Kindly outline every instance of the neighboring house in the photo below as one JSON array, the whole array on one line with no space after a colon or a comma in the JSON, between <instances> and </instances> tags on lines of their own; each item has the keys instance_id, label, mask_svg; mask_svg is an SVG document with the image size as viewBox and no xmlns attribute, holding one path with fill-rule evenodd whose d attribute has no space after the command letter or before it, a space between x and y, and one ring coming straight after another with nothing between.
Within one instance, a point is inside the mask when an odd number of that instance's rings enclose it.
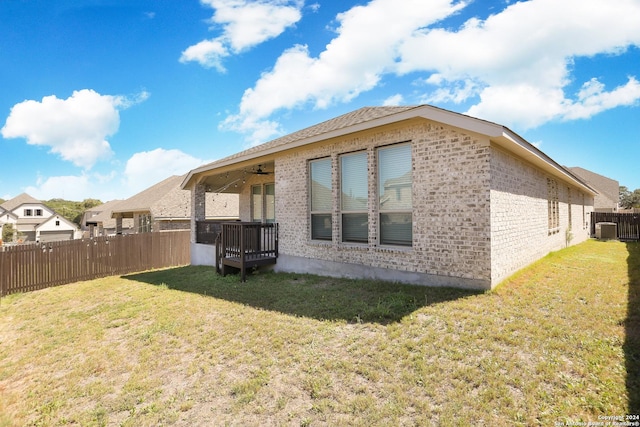
<instances>
[{"instance_id":1,"label":"neighboring house","mask_svg":"<svg viewBox=\"0 0 640 427\"><path fill-rule=\"evenodd\" d=\"M173 230L190 229L191 207L191 193L180 188L185 175L182 176L172 176L127 199L110 206L110 216L115 222L114 233L119 234L130 232L138 233ZM238 196L233 194L210 194L207 200L207 206L206 219L232 220L238 218ZM131 221L131 228L127 230L127 219Z\"/></svg>"},{"instance_id":2,"label":"neighboring house","mask_svg":"<svg viewBox=\"0 0 640 427\"><path fill-rule=\"evenodd\" d=\"M618 212L619 206L619 182L580 167L570 167L569 170L579 177L591 187L595 189L597 192L594 199L594 210L597 212Z\"/></svg>"},{"instance_id":3,"label":"neighboring house","mask_svg":"<svg viewBox=\"0 0 640 427\"><path fill-rule=\"evenodd\" d=\"M192 264L214 259L201 254L211 250L197 241L196 223L204 219L203 198L208 190L239 194L241 221L277 222L279 232L276 270L337 276L371 278L427 285L441 285L490 289L515 272L550 252L589 239L589 220L596 191L521 137L504 126L427 105L412 107L379 107L363 108L236 154L193 170L184 179L182 187L192 191Z\"/></svg>"},{"instance_id":4,"label":"neighboring house","mask_svg":"<svg viewBox=\"0 0 640 427\"><path fill-rule=\"evenodd\" d=\"M116 220L111 217L113 208L119 204L123 200L116 199L91 208L84 212L82 221L83 233L85 237L89 237L112 235L116 234ZM126 234L133 229L133 219L123 219L122 224L122 232Z\"/></svg>"},{"instance_id":5,"label":"neighboring house","mask_svg":"<svg viewBox=\"0 0 640 427\"><path fill-rule=\"evenodd\" d=\"M80 238L80 231L77 225L61 216L38 200L27 194L24 193L14 198L7 201L1 206L4 211L2 224L8 222L13 224L16 231L15 240L23 242L43 242L61 240L70 240Z\"/></svg>"},{"instance_id":6,"label":"neighboring house","mask_svg":"<svg viewBox=\"0 0 640 427\"><path fill-rule=\"evenodd\" d=\"M0 227L1 227L5 224L10 224L15 225L17 222L17 217L16 215L0 206Z\"/></svg>"}]
</instances>

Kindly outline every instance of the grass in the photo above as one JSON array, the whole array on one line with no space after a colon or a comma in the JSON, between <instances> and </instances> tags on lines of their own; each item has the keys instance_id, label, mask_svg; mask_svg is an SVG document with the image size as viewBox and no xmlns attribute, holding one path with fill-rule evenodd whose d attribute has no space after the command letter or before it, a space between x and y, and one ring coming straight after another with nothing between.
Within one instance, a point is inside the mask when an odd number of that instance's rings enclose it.
<instances>
[{"instance_id":1,"label":"grass","mask_svg":"<svg viewBox=\"0 0 640 427\"><path fill-rule=\"evenodd\" d=\"M598 421L598 416L640 413L640 244L591 241L551 254L487 293L444 288L431 288L290 274L258 274L241 284L236 276L219 277L208 267L187 267L91 281L2 298L0 305L0 426L27 425L137 426L146 425L552 425L556 423Z\"/></svg>"}]
</instances>

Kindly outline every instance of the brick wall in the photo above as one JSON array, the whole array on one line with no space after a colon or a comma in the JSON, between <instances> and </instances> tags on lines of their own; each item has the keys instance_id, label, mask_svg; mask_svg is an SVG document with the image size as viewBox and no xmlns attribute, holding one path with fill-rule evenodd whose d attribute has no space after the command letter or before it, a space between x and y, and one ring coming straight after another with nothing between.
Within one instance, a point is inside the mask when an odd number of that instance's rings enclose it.
<instances>
[{"instance_id":1,"label":"brick wall","mask_svg":"<svg viewBox=\"0 0 640 427\"><path fill-rule=\"evenodd\" d=\"M276 219L280 226L280 252L295 256L435 275L475 279L490 283L489 169L489 142L424 120L416 120L408 124L391 126L317 144L308 149L286 153L276 160ZM378 230L376 148L404 141L412 141L413 181L413 248L379 246L377 242ZM368 151L369 183L369 244L352 244L340 242L339 180L338 155L361 150ZM328 156L332 158L334 207L333 214L333 242L310 241L308 191L308 160Z\"/></svg>"},{"instance_id":2,"label":"brick wall","mask_svg":"<svg viewBox=\"0 0 640 427\"><path fill-rule=\"evenodd\" d=\"M557 178L552 177L539 169L497 148L491 148L491 247L492 285L494 286L517 270L555 250L584 241L589 237L588 216L593 209L593 197ZM548 193L547 178L555 179L558 191L559 227L550 231L548 220ZM569 221L569 211L571 211L571 221ZM572 236L567 235L569 229Z\"/></svg>"},{"instance_id":3,"label":"brick wall","mask_svg":"<svg viewBox=\"0 0 640 427\"><path fill-rule=\"evenodd\" d=\"M281 254L295 257L389 269L421 275L427 284L429 277L436 276L463 282L466 278L473 281L472 286L490 288L519 269L547 254L566 245L571 203L571 245L588 239L589 228L585 222L593 208L593 198L557 178L559 217L559 228L551 234L548 227L547 178L551 176L528 163L492 145L487 137L471 134L436 123L416 119L314 144L309 147L281 153L275 161L275 175L263 176L249 175L240 189L240 218L245 221L251 220L251 184L275 182L276 221L280 224L279 250ZM413 247L379 246L378 241L377 147L411 141L413 169ZM339 155L362 150L368 152L369 224L369 244L341 243L339 199ZM309 217L309 159L332 158L333 218L332 241L312 241Z\"/></svg>"}]
</instances>

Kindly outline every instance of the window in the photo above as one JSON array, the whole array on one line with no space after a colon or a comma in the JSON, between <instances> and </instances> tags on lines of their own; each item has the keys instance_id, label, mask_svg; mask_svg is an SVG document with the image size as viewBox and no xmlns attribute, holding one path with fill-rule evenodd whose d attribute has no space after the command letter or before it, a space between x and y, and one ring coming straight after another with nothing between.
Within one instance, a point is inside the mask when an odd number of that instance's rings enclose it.
<instances>
[{"instance_id":1,"label":"window","mask_svg":"<svg viewBox=\"0 0 640 427\"><path fill-rule=\"evenodd\" d=\"M265 184L264 189L265 196L264 200L265 220L268 223L275 223L275 186L274 182L269 184Z\"/></svg>"},{"instance_id":2,"label":"window","mask_svg":"<svg viewBox=\"0 0 640 427\"><path fill-rule=\"evenodd\" d=\"M24 216L32 216L32 209L24 209Z\"/></svg>"},{"instance_id":3,"label":"window","mask_svg":"<svg viewBox=\"0 0 640 427\"><path fill-rule=\"evenodd\" d=\"M150 214L142 214L138 216L138 233L147 233L152 231L151 216Z\"/></svg>"},{"instance_id":4,"label":"window","mask_svg":"<svg viewBox=\"0 0 640 427\"><path fill-rule=\"evenodd\" d=\"M552 234L558 232L559 228L559 222L558 199L558 190L557 181L551 178L547 178L548 202L548 225L549 233Z\"/></svg>"},{"instance_id":5,"label":"window","mask_svg":"<svg viewBox=\"0 0 640 427\"><path fill-rule=\"evenodd\" d=\"M262 185L253 185L251 188L252 215L252 221L262 222L263 217L262 190Z\"/></svg>"},{"instance_id":6,"label":"window","mask_svg":"<svg viewBox=\"0 0 640 427\"><path fill-rule=\"evenodd\" d=\"M42 209L35 209L35 216L40 216L40 218L43 214L42 213Z\"/></svg>"},{"instance_id":7,"label":"window","mask_svg":"<svg viewBox=\"0 0 640 427\"><path fill-rule=\"evenodd\" d=\"M342 155L340 158L340 164L341 218L342 242L368 243L368 195L367 152L360 152L358 153Z\"/></svg>"},{"instance_id":8,"label":"window","mask_svg":"<svg viewBox=\"0 0 640 427\"><path fill-rule=\"evenodd\" d=\"M275 222L275 183L270 183L268 184L263 184L253 185L251 188L251 220L257 222L264 222L271 223Z\"/></svg>"},{"instance_id":9,"label":"window","mask_svg":"<svg viewBox=\"0 0 640 427\"><path fill-rule=\"evenodd\" d=\"M583 225L583 229L586 229L588 226L588 222L585 210L585 196L583 192L582 197L582 211Z\"/></svg>"},{"instance_id":10,"label":"window","mask_svg":"<svg viewBox=\"0 0 640 427\"><path fill-rule=\"evenodd\" d=\"M58 220L55 221L55 226L60 226L60 221Z\"/></svg>"},{"instance_id":11,"label":"window","mask_svg":"<svg viewBox=\"0 0 640 427\"><path fill-rule=\"evenodd\" d=\"M333 203L331 173L331 158L327 158L309 162L310 178L310 196L311 238L315 240L332 240L332 207Z\"/></svg>"},{"instance_id":12,"label":"window","mask_svg":"<svg viewBox=\"0 0 640 427\"><path fill-rule=\"evenodd\" d=\"M378 177L379 211L380 218L379 225L379 244L408 246L412 246L412 177L411 144L402 144L378 149Z\"/></svg>"},{"instance_id":13,"label":"window","mask_svg":"<svg viewBox=\"0 0 640 427\"><path fill-rule=\"evenodd\" d=\"M571 230L572 228L572 204L571 191L570 187L567 187L568 199L568 229Z\"/></svg>"}]
</instances>

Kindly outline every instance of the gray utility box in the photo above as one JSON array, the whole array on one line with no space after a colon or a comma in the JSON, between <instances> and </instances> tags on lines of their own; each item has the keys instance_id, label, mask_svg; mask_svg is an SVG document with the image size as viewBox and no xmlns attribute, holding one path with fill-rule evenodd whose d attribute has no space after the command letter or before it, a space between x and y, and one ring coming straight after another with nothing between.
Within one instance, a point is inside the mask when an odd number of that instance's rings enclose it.
<instances>
[{"instance_id":1,"label":"gray utility box","mask_svg":"<svg viewBox=\"0 0 640 427\"><path fill-rule=\"evenodd\" d=\"M617 239L617 224L610 222L600 222L595 224L595 228L596 238L603 240L613 240Z\"/></svg>"}]
</instances>

